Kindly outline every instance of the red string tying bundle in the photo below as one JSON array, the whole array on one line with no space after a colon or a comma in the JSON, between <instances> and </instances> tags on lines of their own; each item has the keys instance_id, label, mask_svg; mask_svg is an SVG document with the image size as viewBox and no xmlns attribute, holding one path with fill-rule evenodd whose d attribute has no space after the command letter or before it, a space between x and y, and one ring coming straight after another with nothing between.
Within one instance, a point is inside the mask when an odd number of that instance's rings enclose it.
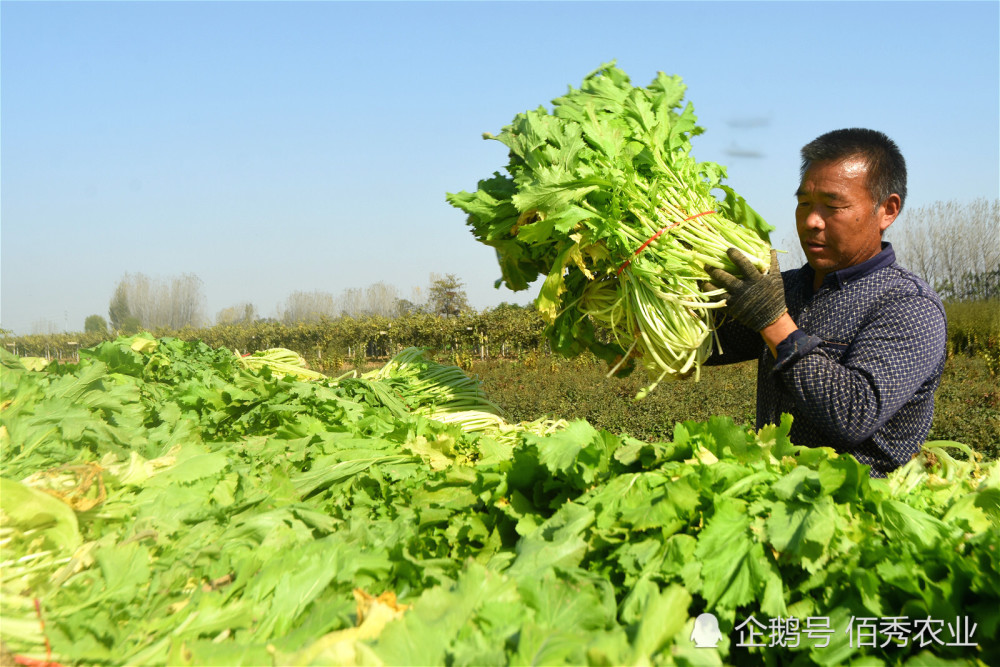
<instances>
[{"instance_id":1,"label":"red string tying bundle","mask_svg":"<svg viewBox=\"0 0 1000 667\"><path fill-rule=\"evenodd\" d=\"M647 246L666 231L683 223L702 216L715 213L715 210L698 213L679 221L668 225L659 230L642 244L639 248L635 250L634 255L623 263L617 270L616 275L620 275L623 270L629 265L634 257L639 255Z\"/></svg>"}]
</instances>

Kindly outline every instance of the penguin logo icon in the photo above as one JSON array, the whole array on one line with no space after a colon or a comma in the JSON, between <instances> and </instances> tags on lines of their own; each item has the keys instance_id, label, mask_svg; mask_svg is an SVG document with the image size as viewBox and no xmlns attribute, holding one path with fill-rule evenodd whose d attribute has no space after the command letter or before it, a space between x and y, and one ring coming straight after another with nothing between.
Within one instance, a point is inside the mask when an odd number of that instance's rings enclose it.
<instances>
[{"instance_id":1,"label":"penguin logo icon","mask_svg":"<svg viewBox=\"0 0 1000 667\"><path fill-rule=\"evenodd\" d=\"M690 638L691 641L695 643L695 648L715 648L722 637L718 624L717 618L712 613L702 613L696 619Z\"/></svg>"}]
</instances>

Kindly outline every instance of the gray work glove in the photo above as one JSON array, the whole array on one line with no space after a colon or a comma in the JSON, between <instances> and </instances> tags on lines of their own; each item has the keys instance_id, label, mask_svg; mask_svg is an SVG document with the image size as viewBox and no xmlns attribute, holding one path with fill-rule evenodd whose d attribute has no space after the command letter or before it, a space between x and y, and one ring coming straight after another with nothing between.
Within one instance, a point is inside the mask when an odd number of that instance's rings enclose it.
<instances>
[{"instance_id":1,"label":"gray work glove","mask_svg":"<svg viewBox=\"0 0 1000 667\"><path fill-rule=\"evenodd\" d=\"M726 299L728 313L745 325L758 332L775 321L787 311L782 280L778 264L776 251L772 249L770 269L767 274L762 274L737 248L728 248L727 255L743 274L745 278L739 278L725 271L712 267L706 267L707 273L711 276L713 284L725 289L730 294Z\"/></svg>"}]
</instances>

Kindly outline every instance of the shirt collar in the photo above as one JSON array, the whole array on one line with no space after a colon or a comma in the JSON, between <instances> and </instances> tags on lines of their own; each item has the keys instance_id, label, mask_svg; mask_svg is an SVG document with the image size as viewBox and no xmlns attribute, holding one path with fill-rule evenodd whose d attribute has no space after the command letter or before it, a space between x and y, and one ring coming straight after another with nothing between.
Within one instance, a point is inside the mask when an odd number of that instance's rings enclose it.
<instances>
[{"instance_id":1,"label":"shirt collar","mask_svg":"<svg viewBox=\"0 0 1000 667\"><path fill-rule=\"evenodd\" d=\"M842 288L849 284L874 272L892 265L895 261L894 251L890 242L882 242L880 252L875 256L861 263L839 270L827 275L824 279L824 284L831 287ZM801 269L806 284L811 286L815 273L812 267L807 264Z\"/></svg>"}]
</instances>

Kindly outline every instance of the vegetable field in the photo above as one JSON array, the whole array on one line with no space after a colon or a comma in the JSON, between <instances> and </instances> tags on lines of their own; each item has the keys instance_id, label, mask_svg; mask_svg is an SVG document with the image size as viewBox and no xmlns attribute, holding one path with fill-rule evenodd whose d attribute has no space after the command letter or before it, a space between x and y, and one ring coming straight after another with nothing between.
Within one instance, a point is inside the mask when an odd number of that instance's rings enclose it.
<instances>
[{"instance_id":1,"label":"vegetable field","mask_svg":"<svg viewBox=\"0 0 1000 667\"><path fill-rule=\"evenodd\" d=\"M922 665L1000 663L1000 463L979 463L965 445L938 441L887 480L871 480L865 467L828 449L803 449L788 440L789 421L754 432L721 417L676 424L670 438L652 443L594 428L583 420L514 422L499 413L476 379L409 349L373 372L312 380L291 355L269 363L196 341L138 335L82 349L79 363L63 364L2 353L0 451L0 530L4 659L20 664L209 665L409 664Z\"/></svg>"}]
</instances>

